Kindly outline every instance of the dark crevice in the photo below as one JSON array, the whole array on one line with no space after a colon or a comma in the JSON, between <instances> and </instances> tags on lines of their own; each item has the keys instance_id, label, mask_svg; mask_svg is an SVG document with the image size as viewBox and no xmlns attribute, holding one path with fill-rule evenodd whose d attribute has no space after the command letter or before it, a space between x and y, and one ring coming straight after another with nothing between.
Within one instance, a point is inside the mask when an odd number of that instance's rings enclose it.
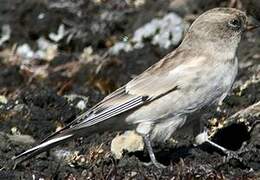
<instances>
[{"instance_id":1,"label":"dark crevice","mask_svg":"<svg viewBox=\"0 0 260 180\"><path fill-rule=\"evenodd\" d=\"M216 133L212 139L214 142L230 150L236 151L237 150L241 147L243 142L249 140L250 136L250 135L245 124L244 123L241 123L237 124L233 124L220 130ZM184 158L190 156L190 157L194 155L192 152L193 152L194 146L190 145L191 146L183 146L176 148L166 148L156 152L155 153L155 155L158 161L163 164L168 165L171 163L176 163L178 162L180 158ZM203 144L195 148L211 154L215 152L219 154L224 155L224 153L219 149L207 143L203 143ZM130 157L132 155L137 156L140 161L145 162L149 162L150 160L148 153L143 151L133 153L129 153ZM155 152L158 149L155 146L154 148ZM196 157L196 152L195 155Z\"/></svg>"},{"instance_id":2,"label":"dark crevice","mask_svg":"<svg viewBox=\"0 0 260 180\"><path fill-rule=\"evenodd\" d=\"M230 150L236 151L237 150L241 147L243 142L249 140L250 138L250 134L248 131L247 127L244 123L241 123L237 124L233 124L229 126L219 130L213 137L212 140L216 143Z\"/></svg>"},{"instance_id":3,"label":"dark crevice","mask_svg":"<svg viewBox=\"0 0 260 180\"><path fill-rule=\"evenodd\" d=\"M183 147L173 148L169 148L156 152L155 151L155 155L158 161L163 164L166 165L170 165L170 163L176 163L181 159L179 158L184 158L190 155L191 154L190 151L192 146L181 146ZM140 151L132 153L129 153L129 156L133 155L137 157L138 157L139 160L143 162L150 162L150 159L148 154L145 149L144 151ZM157 149L155 148L154 148L155 150Z\"/></svg>"}]
</instances>

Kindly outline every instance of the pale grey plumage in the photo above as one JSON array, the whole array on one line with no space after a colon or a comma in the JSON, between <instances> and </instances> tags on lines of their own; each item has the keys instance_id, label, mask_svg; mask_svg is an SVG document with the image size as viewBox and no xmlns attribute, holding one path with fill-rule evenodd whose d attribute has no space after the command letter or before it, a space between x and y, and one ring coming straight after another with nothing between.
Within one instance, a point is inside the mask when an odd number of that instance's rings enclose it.
<instances>
[{"instance_id":1,"label":"pale grey plumage","mask_svg":"<svg viewBox=\"0 0 260 180\"><path fill-rule=\"evenodd\" d=\"M163 141L169 138L176 129L180 127L185 123L187 114L196 111L204 106L223 99L230 90L236 76L238 68L236 54L237 47L240 40L243 29L246 24L246 17L244 13L238 10L229 8L215 8L203 14L193 23L180 46L174 51L155 64L121 88L106 97L102 101L61 130L52 135L46 139L39 145L15 157L15 159L25 157L27 159L68 139L74 137L87 135L96 132L101 132L107 130L134 129L143 136L149 135L152 140ZM230 22L235 19L239 22L238 27Z\"/></svg>"}]
</instances>

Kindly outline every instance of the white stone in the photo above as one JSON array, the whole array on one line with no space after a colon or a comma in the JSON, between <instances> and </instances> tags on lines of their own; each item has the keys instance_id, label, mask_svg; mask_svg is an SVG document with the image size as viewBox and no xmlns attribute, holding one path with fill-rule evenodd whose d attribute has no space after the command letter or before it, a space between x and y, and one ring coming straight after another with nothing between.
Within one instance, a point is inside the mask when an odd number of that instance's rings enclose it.
<instances>
[{"instance_id":1,"label":"white stone","mask_svg":"<svg viewBox=\"0 0 260 180\"><path fill-rule=\"evenodd\" d=\"M184 22L181 17L180 17L176 14L172 12L168 14L167 14L162 18L160 19L156 18L147 23L139 28L133 33L133 37L126 42L124 41L117 42L115 45L110 48L109 52L112 54L117 54L121 51L127 52L131 51L135 49L143 48L144 45L143 40L147 38L151 38L151 44L156 45L157 45L161 48L167 49L168 48L172 45L177 45L181 40L183 35L184 29Z\"/></svg>"},{"instance_id":2,"label":"white stone","mask_svg":"<svg viewBox=\"0 0 260 180\"><path fill-rule=\"evenodd\" d=\"M115 157L115 158L119 159L122 158L123 152L125 150L129 152L132 152L141 151L144 149L144 145L143 138L139 135L133 131L126 131L124 134L116 136L112 141L111 144L111 151Z\"/></svg>"}]
</instances>

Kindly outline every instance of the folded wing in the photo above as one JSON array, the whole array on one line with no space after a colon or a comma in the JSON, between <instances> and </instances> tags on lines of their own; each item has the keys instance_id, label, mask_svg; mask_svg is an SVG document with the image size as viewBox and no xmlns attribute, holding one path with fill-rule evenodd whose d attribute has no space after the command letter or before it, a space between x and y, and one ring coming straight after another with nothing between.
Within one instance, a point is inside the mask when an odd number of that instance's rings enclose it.
<instances>
[{"instance_id":1,"label":"folded wing","mask_svg":"<svg viewBox=\"0 0 260 180\"><path fill-rule=\"evenodd\" d=\"M160 97L172 91L178 90L180 86L179 79L183 78L187 74L185 73L189 68L182 64L184 61L192 63L193 60L189 58L187 59L183 59L183 51L178 51L170 54L160 61L151 67L121 88L120 88L106 97L99 103L89 110L81 115L73 121L60 130L54 133L42 141L41 144L22 153L14 158L15 159L25 158L22 161L26 160L63 142L81 134L77 134L85 129L88 131L88 128L92 127L98 124L108 120L112 117L116 116L130 110L137 108L142 105L149 103L155 99Z\"/></svg>"}]
</instances>

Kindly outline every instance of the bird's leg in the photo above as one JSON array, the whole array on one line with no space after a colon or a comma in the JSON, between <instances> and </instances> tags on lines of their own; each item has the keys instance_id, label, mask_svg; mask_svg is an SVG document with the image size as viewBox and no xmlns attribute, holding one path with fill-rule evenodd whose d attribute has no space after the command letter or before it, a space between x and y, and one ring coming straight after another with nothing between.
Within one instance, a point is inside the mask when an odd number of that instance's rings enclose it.
<instances>
[{"instance_id":1,"label":"bird's leg","mask_svg":"<svg viewBox=\"0 0 260 180\"><path fill-rule=\"evenodd\" d=\"M241 158L238 156L236 152L229 150L218 144L210 140L209 140L207 132L207 128L204 128L204 131L198 135L196 136L195 140L196 144L200 145L201 144L205 142L209 143L212 146L220 150L227 155L227 159L226 157L225 161L229 161L230 159L235 158L241 161Z\"/></svg>"},{"instance_id":2,"label":"bird's leg","mask_svg":"<svg viewBox=\"0 0 260 180\"><path fill-rule=\"evenodd\" d=\"M208 139L206 142L220 150L227 155L224 159L224 162L228 162L229 160L234 158L240 161L242 161L242 160L241 156L240 158L237 152L230 150L227 149L222 146L219 145Z\"/></svg>"},{"instance_id":3,"label":"bird's leg","mask_svg":"<svg viewBox=\"0 0 260 180\"><path fill-rule=\"evenodd\" d=\"M207 128L205 126L204 129L202 133L198 134L195 138L195 143L196 145L200 145L206 142L220 150L225 153L228 151L227 149L217 144L210 140L209 139L207 132Z\"/></svg>"},{"instance_id":4,"label":"bird's leg","mask_svg":"<svg viewBox=\"0 0 260 180\"><path fill-rule=\"evenodd\" d=\"M158 168L165 168L167 167L163 165L157 161L151 145L151 142L148 134L144 135L142 135L145 145L149 154L149 156L151 160L152 163Z\"/></svg>"}]
</instances>

